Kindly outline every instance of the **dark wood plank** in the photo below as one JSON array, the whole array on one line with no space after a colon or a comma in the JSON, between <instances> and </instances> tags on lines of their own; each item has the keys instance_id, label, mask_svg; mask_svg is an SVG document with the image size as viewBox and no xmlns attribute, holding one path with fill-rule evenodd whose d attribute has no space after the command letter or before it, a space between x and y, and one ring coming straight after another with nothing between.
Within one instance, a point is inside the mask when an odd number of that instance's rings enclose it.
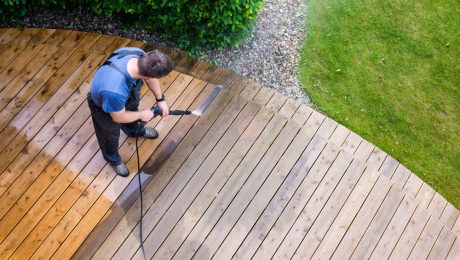
<instances>
[{"instance_id":1,"label":"dark wood plank","mask_svg":"<svg viewBox=\"0 0 460 260\"><path fill-rule=\"evenodd\" d=\"M12 37L9 40L7 37L7 41L10 40L9 42L0 47L0 59L2 62L0 65L0 72L19 54L27 45L36 34L45 30L43 28L42 30L35 28L27 28L23 29L15 29L19 32L13 40Z\"/></svg>"}]
</instances>

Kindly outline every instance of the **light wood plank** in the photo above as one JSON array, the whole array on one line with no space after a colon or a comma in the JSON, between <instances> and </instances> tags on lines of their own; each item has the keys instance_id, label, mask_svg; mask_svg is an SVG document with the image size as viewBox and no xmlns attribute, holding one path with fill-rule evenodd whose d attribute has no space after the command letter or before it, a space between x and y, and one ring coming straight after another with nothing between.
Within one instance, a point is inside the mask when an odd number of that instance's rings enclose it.
<instances>
[{"instance_id":1,"label":"light wood plank","mask_svg":"<svg viewBox=\"0 0 460 260\"><path fill-rule=\"evenodd\" d=\"M213 149L206 159L177 197L169 209L156 224L155 228L150 231L145 241L147 249L147 254L149 257L153 255L163 243L166 238L198 194L208 182L214 172L222 162L230 150L243 133L246 128L259 111L260 105L251 101L241 112L229 128L225 134ZM150 209L156 213L153 214L163 214L153 207Z\"/></svg>"},{"instance_id":2,"label":"light wood plank","mask_svg":"<svg viewBox=\"0 0 460 260\"><path fill-rule=\"evenodd\" d=\"M403 190L411 174L411 172L405 167L401 164L399 164L395 172L391 178L395 186Z\"/></svg>"},{"instance_id":3,"label":"light wood plank","mask_svg":"<svg viewBox=\"0 0 460 260\"><path fill-rule=\"evenodd\" d=\"M375 147L373 151L369 157L367 161L367 164L371 167L375 168L376 170L380 168L384 161L387 156L387 154L379 148L377 147Z\"/></svg>"},{"instance_id":4,"label":"light wood plank","mask_svg":"<svg viewBox=\"0 0 460 260\"><path fill-rule=\"evenodd\" d=\"M372 221L369 225L366 231L361 238L361 240L355 249L351 257L355 259L360 259L369 258L380 239L383 234L388 226L398 207L402 201L404 195L403 191L393 186L387 195L384 201L375 215Z\"/></svg>"},{"instance_id":5,"label":"light wood plank","mask_svg":"<svg viewBox=\"0 0 460 260\"><path fill-rule=\"evenodd\" d=\"M317 218L327 201L332 194L336 186L348 168L352 160L352 155L342 152L341 151L331 166L327 165L328 170L322 181L317 186L315 192L314 192L306 205L303 204L297 205L303 208L293 225L274 255L274 259L287 259L292 257L304 238L310 230L314 222ZM309 185L316 186L315 182Z\"/></svg>"},{"instance_id":6,"label":"light wood plank","mask_svg":"<svg viewBox=\"0 0 460 260\"><path fill-rule=\"evenodd\" d=\"M279 111L284 104L286 102L287 98L278 92L275 91L274 94L267 105L267 109L268 108L274 111Z\"/></svg>"},{"instance_id":7,"label":"light wood plank","mask_svg":"<svg viewBox=\"0 0 460 260\"><path fill-rule=\"evenodd\" d=\"M415 175L416 174L411 173L407 181L404 185L403 190L409 195L413 198L415 198L417 195L419 191L422 186L423 182L420 178Z\"/></svg>"},{"instance_id":8,"label":"light wood plank","mask_svg":"<svg viewBox=\"0 0 460 260\"><path fill-rule=\"evenodd\" d=\"M452 204L448 203L442 214L440 219L441 223L443 223L444 226L452 230L456 220L457 220L459 216L459 212Z\"/></svg>"},{"instance_id":9,"label":"light wood plank","mask_svg":"<svg viewBox=\"0 0 460 260\"><path fill-rule=\"evenodd\" d=\"M321 146L317 143L310 143L318 128L312 128L310 124L301 128L297 135L285 152L278 163L273 169L254 197L230 232L222 243L213 257L220 259L224 259L232 257L251 229L258 220L267 205L280 187L291 170L305 149L315 149L310 147ZM320 149L317 149L316 155L319 155ZM316 154L309 154L313 156Z\"/></svg>"},{"instance_id":10,"label":"light wood plank","mask_svg":"<svg viewBox=\"0 0 460 260\"><path fill-rule=\"evenodd\" d=\"M363 162L367 162L368 159L372 151L374 150L375 146L370 143L366 140L362 140L359 147L360 149L355 154L355 158L356 158Z\"/></svg>"},{"instance_id":11,"label":"light wood plank","mask_svg":"<svg viewBox=\"0 0 460 260\"><path fill-rule=\"evenodd\" d=\"M429 218L429 213L418 205L416 210L414 214L411 218L402 235L398 241L390 256L390 259L405 259L408 257L418 238L422 232Z\"/></svg>"},{"instance_id":12,"label":"light wood plank","mask_svg":"<svg viewBox=\"0 0 460 260\"><path fill-rule=\"evenodd\" d=\"M182 215L180 219L154 256L154 258L167 259L171 258L184 240L186 236L198 221L212 201L218 194L219 191L229 179L233 171L234 171L263 130L273 116L272 112L265 108L262 108L227 156L214 173L204 188L200 192L186 212Z\"/></svg>"},{"instance_id":13,"label":"light wood plank","mask_svg":"<svg viewBox=\"0 0 460 260\"><path fill-rule=\"evenodd\" d=\"M402 201L380 240L377 245L370 258L373 259L387 259L390 255L392 251L402 234L411 217L414 213L417 206L415 202L411 197L406 195Z\"/></svg>"},{"instance_id":14,"label":"light wood plank","mask_svg":"<svg viewBox=\"0 0 460 260\"><path fill-rule=\"evenodd\" d=\"M384 161L382 165L379 170L379 172L389 179L392 179L392 177L396 170L399 164L400 163L393 158L394 157L388 156L387 156Z\"/></svg>"},{"instance_id":15,"label":"light wood plank","mask_svg":"<svg viewBox=\"0 0 460 260\"><path fill-rule=\"evenodd\" d=\"M438 193L436 192L434 195L434 196L428 207L428 211L430 212L432 216L438 219L440 218L448 202Z\"/></svg>"},{"instance_id":16,"label":"light wood plank","mask_svg":"<svg viewBox=\"0 0 460 260\"><path fill-rule=\"evenodd\" d=\"M359 180L365 169L365 165L358 160L354 160L349 167L328 201L301 243L297 249L293 258L296 259L308 259L312 257L317 247L321 241L347 199L356 184ZM358 144L353 144L349 143L357 148Z\"/></svg>"},{"instance_id":17,"label":"light wood plank","mask_svg":"<svg viewBox=\"0 0 460 260\"><path fill-rule=\"evenodd\" d=\"M316 259L327 259L331 257L343 237L347 231L362 205L375 184L380 174L367 167L364 173L337 216L319 245L313 257ZM372 151L363 146L361 146L357 149L363 148L363 150L368 150L369 155Z\"/></svg>"},{"instance_id":18,"label":"light wood plank","mask_svg":"<svg viewBox=\"0 0 460 260\"><path fill-rule=\"evenodd\" d=\"M450 250L448 255L446 259L449 260L455 260L460 258L460 239L457 238L454 243Z\"/></svg>"},{"instance_id":19,"label":"light wood plank","mask_svg":"<svg viewBox=\"0 0 460 260\"><path fill-rule=\"evenodd\" d=\"M435 192L428 184L424 183L423 183L415 199L419 204L421 208L427 209L429 205L435 194Z\"/></svg>"},{"instance_id":20,"label":"light wood plank","mask_svg":"<svg viewBox=\"0 0 460 260\"><path fill-rule=\"evenodd\" d=\"M266 106L268 102L272 97L274 95L274 91L268 88L264 87L262 87L254 99L254 101L264 106Z\"/></svg>"},{"instance_id":21,"label":"light wood plank","mask_svg":"<svg viewBox=\"0 0 460 260\"><path fill-rule=\"evenodd\" d=\"M431 216L430 219L424 229L417 241L410 255L409 254L409 259L426 259L442 229L442 225L439 222L435 217Z\"/></svg>"},{"instance_id":22,"label":"light wood plank","mask_svg":"<svg viewBox=\"0 0 460 260\"><path fill-rule=\"evenodd\" d=\"M195 252L199 249L200 245L205 239L207 235L223 213L246 180L251 172L255 169L261 159L272 144L277 136L283 128L287 121L287 119L276 114L270 121L257 140L248 152L236 169L234 170L229 179L219 191L217 196L202 216L194 216L200 219L199 220L188 235L186 240L182 244L173 257L177 259L191 258Z\"/></svg>"},{"instance_id":23,"label":"light wood plank","mask_svg":"<svg viewBox=\"0 0 460 260\"><path fill-rule=\"evenodd\" d=\"M347 152L353 154L356 152L361 151L357 149L359 148L362 141L364 139L352 131L342 145L342 149ZM371 151L369 150L369 156Z\"/></svg>"},{"instance_id":24,"label":"light wood plank","mask_svg":"<svg viewBox=\"0 0 460 260\"><path fill-rule=\"evenodd\" d=\"M391 184L385 177L381 176L368 196L366 200L346 232L340 243L333 254L332 259L339 259L350 258L354 250L360 241L370 223L390 190ZM397 193L395 189L392 189L391 194Z\"/></svg>"},{"instance_id":25,"label":"light wood plank","mask_svg":"<svg viewBox=\"0 0 460 260\"><path fill-rule=\"evenodd\" d=\"M337 147L329 143L324 149L319 157L309 170L308 165L304 165L303 171L308 170L308 173L291 198L289 202L256 252L254 256L255 259L263 259L272 257L278 247L281 243L283 239L289 231L290 228L294 223L302 210L304 204L306 205L316 188L326 174L331 163L335 159L339 152Z\"/></svg>"},{"instance_id":26,"label":"light wood plank","mask_svg":"<svg viewBox=\"0 0 460 260\"><path fill-rule=\"evenodd\" d=\"M441 232L434 245L430 253L427 258L428 259L434 260L439 259L445 259L447 256L451 248L457 237L451 232L448 228L444 227Z\"/></svg>"}]
</instances>

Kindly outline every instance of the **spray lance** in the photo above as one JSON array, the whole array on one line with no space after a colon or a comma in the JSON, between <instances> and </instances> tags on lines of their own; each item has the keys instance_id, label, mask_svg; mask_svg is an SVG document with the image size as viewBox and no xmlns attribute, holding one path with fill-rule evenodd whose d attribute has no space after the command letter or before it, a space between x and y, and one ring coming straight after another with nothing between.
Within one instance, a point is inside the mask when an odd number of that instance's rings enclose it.
<instances>
[{"instance_id":1,"label":"spray lance","mask_svg":"<svg viewBox=\"0 0 460 260\"><path fill-rule=\"evenodd\" d=\"M222 89L223 86L217 85L201 106L195 110L191 111L187 110L169 110L169 115L175 116L190 115L201 116L204 111L214 99ZM144 258L147 259L143 243L143 221L142 223L143 217L143 205L142 186L140 174L140 165L139 154L138 141L138 137L136 137L136 150L138 169L138 175L140 198L140 227L139 225L140 231L140 238L141 248ZM154 117L161 116L163 112L160 107L154 105L151 109L154 115ZM137 122L144 125L148 122L144 122L140 120Z\"/></svg>"}]
</instances>

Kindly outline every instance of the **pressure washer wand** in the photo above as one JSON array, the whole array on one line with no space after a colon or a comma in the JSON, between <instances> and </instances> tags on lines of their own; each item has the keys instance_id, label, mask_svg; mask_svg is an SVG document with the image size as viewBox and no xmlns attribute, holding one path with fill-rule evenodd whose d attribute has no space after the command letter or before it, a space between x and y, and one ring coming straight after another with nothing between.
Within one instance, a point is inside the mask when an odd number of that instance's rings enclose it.
<instances>
[{"instance_id":1,"label":"pressure washer wand","mask_svg":"<svg viewBox=\"0 0 460 260\"><path fill-rule=\"evenodd\" d=\"M191 115L192 113L192 111L184 110L169 110L169 115L179 115L177 116L184 115ZM152 107L151 109L154 114L154 117L159 116L160 116L164 113L163 112L160 107L156 106Z\"/></svg>"}]
</instances>

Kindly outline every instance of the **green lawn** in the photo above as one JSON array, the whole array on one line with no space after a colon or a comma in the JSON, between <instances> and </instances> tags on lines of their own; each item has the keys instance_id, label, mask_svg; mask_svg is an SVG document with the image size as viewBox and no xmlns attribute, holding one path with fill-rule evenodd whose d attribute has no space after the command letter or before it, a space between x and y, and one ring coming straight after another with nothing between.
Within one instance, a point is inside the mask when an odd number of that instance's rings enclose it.
<instances>
[{"instance_id":1,"label":"green lawn","mask_svg":"<svg viewBox=\"0 0 460 260\"><path fill-rule=\"evenodd\" d=\"M299 73L303 86L312 99L317 108L378 146L406 166L430 185L458 208L460 208L460 15L460 0L440 0L436 1L422 0L307 0L307 37L304 45Z\"/></svg>"}]
</instances>

